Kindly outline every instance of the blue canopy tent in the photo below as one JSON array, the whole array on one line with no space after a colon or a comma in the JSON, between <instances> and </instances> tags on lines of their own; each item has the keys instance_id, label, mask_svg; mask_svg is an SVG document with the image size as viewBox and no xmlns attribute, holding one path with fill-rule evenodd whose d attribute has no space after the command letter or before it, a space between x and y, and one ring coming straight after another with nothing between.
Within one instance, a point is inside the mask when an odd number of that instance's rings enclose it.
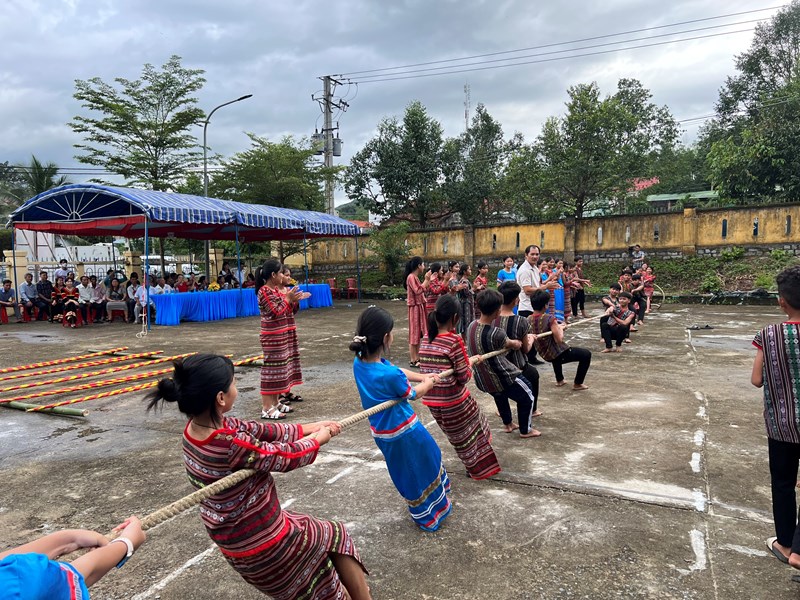
<instances>
[{"instance_id":1,"label":"blue canopy tent","mask_svg":"<svg viewBox=\"0 0 800 600\"><path fill-rule=\"evenodd\" d=\"M323 213L236 202L183 194L100 185L87 183L66 185L51 189L28 200L11 214L7 227L71 235L115 236L131 238L144 238L146 257L150 237L173 237L202 240L229 240L237 242L237 256L239 241L260 242L279 240L304 240L327 237L353 237L357 240L359 229L357 225L335 216ZM360 266L356 252L358 278L360 299Z\"/></svg>"}]
</instances>

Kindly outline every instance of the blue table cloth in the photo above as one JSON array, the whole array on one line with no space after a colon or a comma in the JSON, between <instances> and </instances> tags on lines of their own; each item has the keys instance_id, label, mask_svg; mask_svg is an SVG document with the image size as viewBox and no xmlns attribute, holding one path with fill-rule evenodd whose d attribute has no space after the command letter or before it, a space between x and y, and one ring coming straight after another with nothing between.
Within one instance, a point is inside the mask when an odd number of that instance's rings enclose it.
<instances>
[{"instance_id":1,"label":"blue table cloth","mask_svg":"<svg viewBox=\"0 0 800 600\"><path fill-rule=\"evenodd\" d=\"M299 286L302 291L310 292L312 297L300 301L300 310L304 310L308 308L317 308L333 306L333 302L330 285L326 284L300 284Z\"/></svg>"},{"instance_id":2,"label":"blue table cloth","mask_svg":"<svg viewBox=\"0 0 800 600\"><path fill-rule=\"evenodd\" d=\"M215 292L208 292L176 293L150 296L156 307L156 325L177 325L182 321L212 321L240 317L258 316L260 314L254 288L246 288L239 290L222 290Z\"/></svg>"}]
</instances>

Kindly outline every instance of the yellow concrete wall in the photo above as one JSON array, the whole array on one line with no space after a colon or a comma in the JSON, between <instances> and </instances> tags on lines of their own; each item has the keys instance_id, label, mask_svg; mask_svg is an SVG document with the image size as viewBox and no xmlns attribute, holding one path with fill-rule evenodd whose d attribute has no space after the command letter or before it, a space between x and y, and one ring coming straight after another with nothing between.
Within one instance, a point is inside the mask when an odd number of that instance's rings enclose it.
<instances>
[{"instance_id":1,"label":"yellow concrete wall","mask_svg":"<svg viewBox=\"0 0 800 600\"><path fill-rule=\"evenodd\" d=\"M681 247L683 238L683 213L664 213L655 214L584 219L576 222L576 254L606 250L626 250L630 245L640 244L643 248L656 249ZM602 243L598 244L598 227L602 227ZM656 242L654 233L657 225L659 233L659 238ZM630 227L630 237L625 235Z\"/></svg>"},{"instance_id":2,"label":"yellow concrete wall","mask_svg":"<svg viewBox=\"0 0 800 600\"><path fill-rule=\"evenodd\" d=\"M800 206L793 205L767 207L758 207L704 211L698 213L697 246L734 245L774 244L789 243L800 239L798 227L800 227ZM759 221L758 236L753 237L753 222L757 217ZM727 237L722 239L722 221L727 218ZM786 216L791 216L791 233L786 234Z\"/></svg>"},{"instance_id":3,"label":"yellow concrete wall","mask_svg":"<svg viewBox=\"0 0 800 600\"><path fill-rule=\"evenodd\" d=\"M474 233L475 239L474 255L481 257L509 255L521 257L525 247L531 244L539 245L544 253L557 254L564 251L564 222L552 222L550 223L502 225L476 228ZM519 232L519 246L515 243Z\"/></svg>"}]
</instances>

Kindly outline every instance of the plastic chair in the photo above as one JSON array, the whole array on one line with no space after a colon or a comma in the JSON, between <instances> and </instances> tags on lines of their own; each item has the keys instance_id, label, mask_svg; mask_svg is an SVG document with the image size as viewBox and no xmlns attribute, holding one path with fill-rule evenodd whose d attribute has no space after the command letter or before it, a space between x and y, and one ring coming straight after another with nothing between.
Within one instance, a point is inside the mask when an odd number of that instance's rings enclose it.
<instances>
[{"instance_id":1,"label":"plastic chair","mask_svg":"<svg viewBox=\"0 0 800 600\"><path fill-rule=\"evenodd\" d=\"M332 298L339 298L341 294L340 295L340 291L336 286L336 280L335 278L331 278L327 280L327 282L331 290Z\"/></svg>"},{"instance_id":2,"label":"plastic chair","mask_svg":"<svg viewBox=\"0 0 800 600\"><path fill-rule=\"evenodd\" d=\"M0 309L0 321L4 324L8 324L9 322L7 311L8 309L7 307L3 307L1 308Z\"/></svg>"},{"instance_id":3,"label":"plastic chair","mask_svg":"<svg viewBox=\"0 0 800 600\"><path fill-rule=\"evenodd\" d=\"M346 278L347 286L346 291L348 299L355 297L356 298L358 297L358 293L357 282L356 278Z\"/></svg>"},{"instance_id":4,"label":"plastic chair","mask_svg":"<svg viewBox=\"0 0 800 600\"><path fill-rule=\"evenodd\" d=\"M120 316L123 320L123 322L127 322L126 318L126 314L124 310L118 309L116 309L111 311L111 318L109 322L113 322L115 318L115 317Z\"/></svg>"}]
</instances>

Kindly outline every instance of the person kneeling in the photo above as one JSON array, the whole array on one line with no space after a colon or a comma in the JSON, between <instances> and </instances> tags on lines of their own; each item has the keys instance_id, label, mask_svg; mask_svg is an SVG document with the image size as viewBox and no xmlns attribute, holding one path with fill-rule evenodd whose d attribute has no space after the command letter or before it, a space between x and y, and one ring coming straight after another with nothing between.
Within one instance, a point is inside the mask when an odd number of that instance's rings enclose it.
<instances>
[{"instance_id":1,"label":"person kneeling","mask_svg":"<svg viewBox=\"0 0 800 600\"><path fill-rule=\"evenodd\" d=\"M585 390L590 388L583 384L591 362L591 350L577 347L571 347L564 342L563 333L565 325L559 324L554 316L546 313L545 311L549 301L549 293L542 291L537 291L531 298L533 313L529 318L534 336L534 342L538 354L552 364L556 380L556 385L560 387L566 384L562 368L563 364L578 361L578 366L573 385L573 390ZM553 335L541 336L548 331Z\"/></svg>"},{"instance_id":2,"label":"person kneeling","mask_svg":"<svg viewBox=\"0 0 800 600\"><path fill-rule=\"evenodd\" d=\"M616 352L622 352L621 346L623 342L629 334L630 327L635 315L628 307L632 297L630 293L626 292L621 292L618 297L619 306L611 306L606 309L606 313L608 316L607 322L601 322L601 331L606 347L602 352L612 352L612 341L616 341Z\"/></svg>"}]
</instances>

